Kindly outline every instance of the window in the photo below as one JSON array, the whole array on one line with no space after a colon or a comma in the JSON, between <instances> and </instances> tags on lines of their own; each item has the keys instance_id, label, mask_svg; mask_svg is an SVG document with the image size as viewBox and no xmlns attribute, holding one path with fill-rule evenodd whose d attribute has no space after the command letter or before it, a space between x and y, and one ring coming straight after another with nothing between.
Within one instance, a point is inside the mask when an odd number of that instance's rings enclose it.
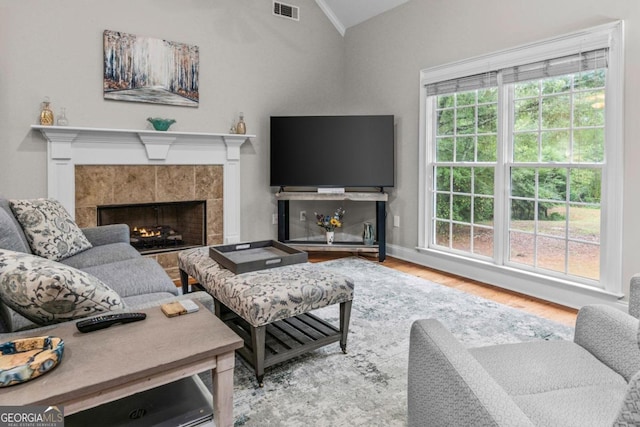
<instances>
[{"instance_id":1,"label":"window","mask_svg":"<svg viewBox=\"0 0 640 427\"><path fill-rule=\"evenodd\" d=\"M461 258L463 264L475 262L527 272L554 280L591 286L613 292L620 291L620 261L611 254L620 252L621 151L621 103L620 50L621 22L568 36L465 62L423 71L421 138L421 249Z\"/></svg>"}]
</instances>

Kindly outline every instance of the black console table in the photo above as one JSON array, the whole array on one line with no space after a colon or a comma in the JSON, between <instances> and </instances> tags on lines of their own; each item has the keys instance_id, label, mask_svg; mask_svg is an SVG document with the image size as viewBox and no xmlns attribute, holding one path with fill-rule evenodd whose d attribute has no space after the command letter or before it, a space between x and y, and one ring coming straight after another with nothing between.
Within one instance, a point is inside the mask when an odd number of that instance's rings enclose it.
<instances>
[{"instance_id":1,"label":"black console table","mask_svg":"<svg viewBox=\"0 0 640 427\"><path fill-rule=\"evenodd\" d=\"M275 194L278 202L278 240L296 248L309 251L339 251L369 253L377 253L379 262L383 262L386 257L386 204L388 200L388 194L381 192L356 192L334 193L300 192L286 192L282 191ZM310 241L290 240L289 231L289 204L291 200L310 201L326 201L341 200L363 202L376 202L376 240L372 246L357 242L335 242L331 245L318 241Z\"/></svg>"}]
</instances>

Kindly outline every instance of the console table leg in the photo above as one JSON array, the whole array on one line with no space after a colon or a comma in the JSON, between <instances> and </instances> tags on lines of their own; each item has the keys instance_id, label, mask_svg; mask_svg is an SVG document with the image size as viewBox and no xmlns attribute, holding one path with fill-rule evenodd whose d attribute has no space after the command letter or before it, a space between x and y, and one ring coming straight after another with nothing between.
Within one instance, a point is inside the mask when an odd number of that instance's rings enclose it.
<instances>
[{"instance_id":1,"label":"console table leg","mask_svg":"<svg viewBox=\"0 0 640 427\"><path fill-rule=\"evenodd\" d=\"M347 354L347 341L351 310L352 305L352 301L348 301L340 304L340 328L341 336L340 345L343 353Z\"/></svg>"},{"instance_id":2,"label":"console table leg","mask_svg":"<svg viewBox=\"0 0 640 427\"><path fill-rule=\"evenodd\" d=\"M235 352L233 351L217 356L216 368L212 370L213 390L214 420L216 426L227 427L231 427L234 425L233 406L233 377L235 361Z\"/></svg>"}]
</instances>

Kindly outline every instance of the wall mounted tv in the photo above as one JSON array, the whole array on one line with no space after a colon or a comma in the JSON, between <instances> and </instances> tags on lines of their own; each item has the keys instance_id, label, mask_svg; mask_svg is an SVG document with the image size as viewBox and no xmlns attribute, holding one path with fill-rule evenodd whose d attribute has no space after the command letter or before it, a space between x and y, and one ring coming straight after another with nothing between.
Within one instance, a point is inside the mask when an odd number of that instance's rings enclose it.
<instances>
[{"instance_id":1,"label":"wall mounted tv","mask_svg":"<svg viewBox=\"0 0 640 427\"><path fill-rule=\"evenodd\" d=\"M347 116L271 116L270 185L282 187L317 187L321 188L370 187L394 187L395 167L394 115L349 115Z\"/></svg>"}]
</instances>

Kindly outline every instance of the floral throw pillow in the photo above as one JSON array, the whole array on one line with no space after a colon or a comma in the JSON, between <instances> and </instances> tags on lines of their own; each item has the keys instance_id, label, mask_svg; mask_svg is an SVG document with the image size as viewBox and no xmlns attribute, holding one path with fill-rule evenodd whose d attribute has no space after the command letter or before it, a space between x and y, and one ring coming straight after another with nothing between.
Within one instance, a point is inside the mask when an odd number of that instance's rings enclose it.
<instances>
[{"instance_id":1,"label":"floral throw pillow","mask_svg":"<svg viewBox=\"0 0 640 427\"><path fill-rule=\"evenodd\" d=\"M110 311L126 309L125 305L118 294L98 279L82 271L38 256L6 250L0 250L0 300L27 319L39 325L45 325L62 322Z\"/></svg>"},{"instance_id":2,"label":"floral throw pillow","mask_svg":"<svg viewBox=\"0 0 640 427\"><path fill-rule=\"evenodd\" d=\"M33 253L51 260L60 261L92 247L85 235L76 224L66 210L58 201L51 199L32 199L28 200L10 200L10 206L16 218L22 227Z\"/></svg>"}]
</instances>

